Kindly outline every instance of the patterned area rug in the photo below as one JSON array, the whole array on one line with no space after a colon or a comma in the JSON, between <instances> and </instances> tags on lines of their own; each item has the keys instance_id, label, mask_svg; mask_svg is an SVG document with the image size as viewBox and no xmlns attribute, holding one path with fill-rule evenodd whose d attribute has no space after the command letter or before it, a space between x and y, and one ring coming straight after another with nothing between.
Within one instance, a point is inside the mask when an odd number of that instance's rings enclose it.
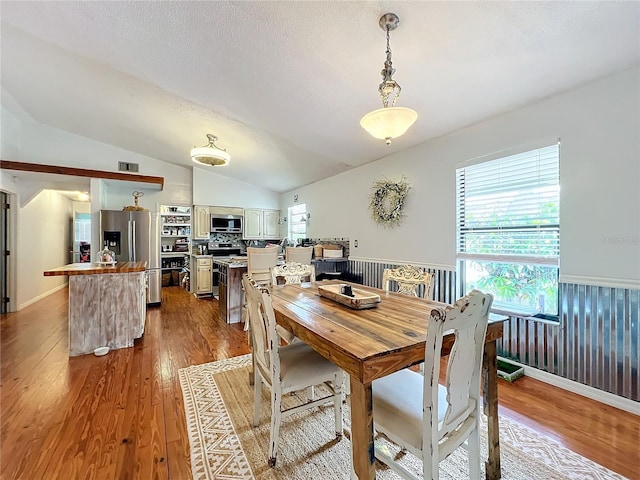
<instances>
[{"instance_id":1,"label":"patterned area rug","mask_svg":"<svg viewBox=\"0 0 640 480\"><path fill-rule=\"evenodd\" d=\"M186 368L179 371L184 400L191 452L193 480L215 479L222 480L273 480L277 479L302 480L317 478L324 480L344 480L349 478L350 464L350 448L348 434L337 440L333 431L333 409L329 406L296 414L284 420L281 427L278 465L270 470L267 464L269 433L270 398L268 389L263 387L262 419L259 427L252 427L252 411L253 389L248 383L250 356L244 355L230 359ZM502 478L506 480L620 479L624 478L546 438L541 438L534 432L501 416L500 427ZM443 480L457 480L468 477L468 464L466 452L458 451L440 464L440 475ZM403 463L421 477L421 462L410 454L402 456ZM395 480L401 477L377 462L377 479ZM296 403L301 400L294 395L287 395L285 401ZM481 428L481 444L486 445L486 428ZM345 426L348 426L349 410L345 403ZM486 458L486 446L481 454Z\"/></svg>"}]
</instances>

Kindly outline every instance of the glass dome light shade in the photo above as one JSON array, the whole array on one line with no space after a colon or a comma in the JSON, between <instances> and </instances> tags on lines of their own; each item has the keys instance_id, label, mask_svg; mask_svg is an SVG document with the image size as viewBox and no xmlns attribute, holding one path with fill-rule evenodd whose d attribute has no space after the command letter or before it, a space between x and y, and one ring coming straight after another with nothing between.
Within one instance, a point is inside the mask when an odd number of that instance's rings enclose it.
<instances>
[{"instance_id":1,"label":"glass dome light shade","mask_svg":"<svg viewBox=\"0 0 640 480\"><path fill-rule=\"evenodd\" d=\"M230 156L226 151L213 147L206 146L204 147L199 147L191 149L191 157L194 162L209 166L223 166L229 164L230 160Z\"/></svg>"},{"instance_id":2,"label":"glass dome light shade","mask_svg":"<svg viewBox=\"0 0 640 480\"><path fill-rule=\"evenodd\" d=\"M391 139L403 135L415 122L418 116L417 112L412 109L404 107L384 107L368 113L360 119L360 125L370 134L376 138L386 140L387 145L391 143Z\"/></svg>"}]
</instances>

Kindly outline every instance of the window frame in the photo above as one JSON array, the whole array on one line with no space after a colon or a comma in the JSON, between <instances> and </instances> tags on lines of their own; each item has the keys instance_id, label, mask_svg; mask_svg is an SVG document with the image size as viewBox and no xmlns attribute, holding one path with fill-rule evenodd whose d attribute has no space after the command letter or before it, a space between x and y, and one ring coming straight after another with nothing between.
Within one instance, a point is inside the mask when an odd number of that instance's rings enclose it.
<instances>
[{"instance_id":1,"label":"window frame","mask_svg":"<svg viewBox=\"0 0 640 480\"><path fill-rule=\"evenodd\" d=\"M289 206L287 210L287 236L290 241L297 244L296 238L307 238L307 212L306 203L301 203ZM304 225L304 233L302 234L296 233L294 238L293 229L293 225ZM296 222L293 218L300 216L301 220Z\"/></svg>"},{"instance_id":2,"label":"window frame","mask_svg":"<svg viewBox=\"0 0 640 480\"><path fill-rule=\"evenodd\" d=\"M456 263L458 274L457 286L460 297L466 293L468 261L499 263L524 266L539 266L555 268L555 314L541 312L530 306L502 301L494 301L492 312L527 318L532 317L544 321L555 322L559 321L560 309L560 192L560 139L554 139L462 162L456 165L455 173L456 209ZM467 170L477 165L486 164L486 169L476 169L473 173L479 177L484 173L501 168L513 169L528 161L527 157L541 156L541 152L555 147L555 154L550 161L555 163L553 174L556 187L551 189L557 223L520 223L516 225L505 224L477 226L468 226L467 213L469 209L468 199L474 196L466 195L467 179ZM542 251L545 243L541 234L547 232L553 240L549 243L556 254L534 255L500 252L500 243L507 239L512 240L525 246L530 234ZM508 202L509 197L514 198L512 193L521 191L528 196L536 187L536 177L531 175L530 182L510 190L499 182L488 182L486 196L490 196L491 187L499 186L497 199ZM495 253L471 253L464 250L473 239L473 234L494 233L496 241L490 240L488 246L499 251ZM523 240L501 234L511 230L524 234ZM525 212L524 205L517 205L515 212L520 214ZM544 194L535 206L539 211L544 202ZM544 290L538 288L536 296L544 295ZM541 168L539 162L536 170L539 180ZM518 220L526 222L526 215L522 215ZM476 198L484 194L476 189ZM486 248L482 242L488 240L480 238L481 245ZM509 162L509 157L521 157L513 159ZM518 250L511 245L510 250ZM478 208L474 211L484 212ZM543 184L537 183L540 189Z\"/></svg>"}]
</instances>

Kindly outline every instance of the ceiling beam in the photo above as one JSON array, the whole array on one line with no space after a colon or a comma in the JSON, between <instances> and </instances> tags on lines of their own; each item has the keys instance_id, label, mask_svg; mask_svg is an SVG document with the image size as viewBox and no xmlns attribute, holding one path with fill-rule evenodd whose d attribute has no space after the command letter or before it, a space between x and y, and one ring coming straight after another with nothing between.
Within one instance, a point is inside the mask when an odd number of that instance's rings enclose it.
<instances>
[{"instance_id":1,"label":"ceiling beam","mask_svg":"<svg viewBox=\"0 0 640 480\"><path fill-rule=\"evenodd\" d=\"M164 177L142 175L129 173L125 173L95 170L51 165L37 164L0 160L0 169L54 174L85 177L134 182L139 182L145 184L149 184L149 188L160 188L162 191L164 184Z\"/></svg>"}]
</instances>

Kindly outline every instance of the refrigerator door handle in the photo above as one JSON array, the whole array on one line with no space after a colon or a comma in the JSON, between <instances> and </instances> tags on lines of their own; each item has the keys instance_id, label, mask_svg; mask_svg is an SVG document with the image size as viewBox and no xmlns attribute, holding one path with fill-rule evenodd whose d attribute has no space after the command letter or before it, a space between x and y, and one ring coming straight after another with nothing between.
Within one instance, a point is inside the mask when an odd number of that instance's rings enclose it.
<instances>
[{"instance_id":1,"label":"refrigerator door handle","mask_svg":"<svg viewBox=\"0 0 640 480\"><path fill-rule=\"evenodd\" d=\"M127 229L128 253L128 261L132 261L133 260L132 255L132 224L131 226L132 221L128 219L127 224Z\"/></svg>"},{"instance_id":2,"label":"refrigerator door handle","mask_svg":"<svg viewBox=\"0 0 640 480\"><path fill-rule=\"evenodd\" d=\"M132 228L131 229L131 244L130 242L131 248L130 246L132 253L131 251L130 257L132 261L137 261L136 254L136 223L135 221L131 221Z\"/></svg>"}]
</instances>

